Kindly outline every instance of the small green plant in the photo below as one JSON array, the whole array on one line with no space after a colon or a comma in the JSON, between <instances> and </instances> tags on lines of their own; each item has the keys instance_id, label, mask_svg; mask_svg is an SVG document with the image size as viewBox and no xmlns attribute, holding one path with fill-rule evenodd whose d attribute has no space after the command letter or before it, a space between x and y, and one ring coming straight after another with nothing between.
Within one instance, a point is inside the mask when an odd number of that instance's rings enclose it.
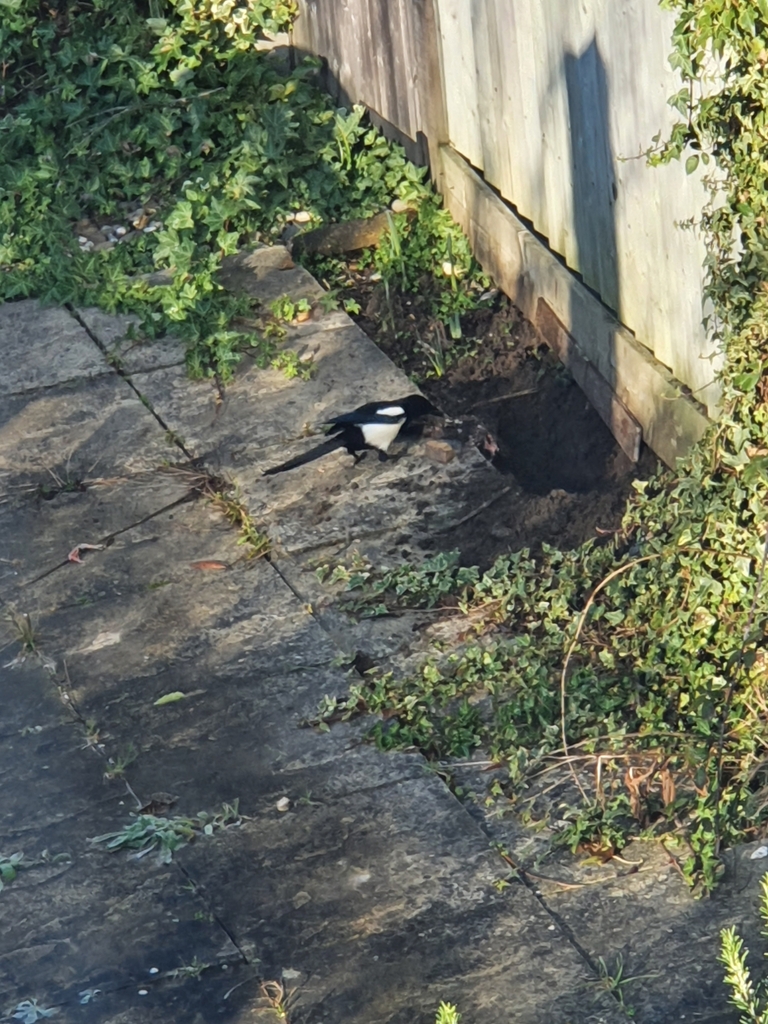
<instances>
[{"instance_id":1,"label":"small green plant","mask_svg":"<svg viewBox=\"0 0 768 1024\"><path fill-rule=\"evenodd\" d=\"M609 967L603 957L598 957L598 968L599 980L595 983L597 987L606 992L616 999L624 1012L630 1018L634 1016L635 1011L633 1007L625 1002L624 989L630 983L649 979L655 975L648 974L644 975L627 976L624 972L624 963L622 954L618 954L612 967Z\"/></svg>"},{"instance_id":2,"label":"small green plant","mask_svg":"<svg viewBox=\"0 0 768 1024\"><path fill-rule=\"evenodd\" d=\"M308 300L303 298L294 301L289 296L285 295L276 299L271 303L269 308L271 313L276 320L282 322L290 323L297 319L301 314L309 314L311 311L311 306Z\"/></svg>"},{"instance_id":3,"label":"small green plant","mask_svg":"<svg viewBox=\"0 0 768 1024\"><path fill-rule=\"evenodd\" d=\"M199 981L202 975L211 965L198 960L195 956L190 964L181 966L170 971L168 976L176 980L183 979L192 978Z\"/></svg>"},{"instance_id":4,"label":"small green plant","mask_svg":"<svg viewBox=\"0 0 768 1024\"><path fill-rule=\"evenodd\" d=\"M445 1002L441 1002L438 1008L435 1020L435 1024L460 1024L461 1017L455 1005Z\"/></svg>"},{"instance_id":5,"label":"small green plant","mask_svg":"<svg viewBox=\"0 0 768 1024\"><path fill-rule=\"evenodd\" d=\"M7 857L0 854L0 891L7 884L15 879L20 869L23 865L24 854L20 851Z\"/></svg>"},{"instance_id":6,"label":"small green plant","mask_svg":"<svg viewBox=\"0 0 768 1024\"><path fill-rule=\"evenodd\" d=\"M107 766L104 772L104 778L111 781L123 777L128 766L136 760L138 753L132 742L129 742L126 746L119 751L116 757L109 757L107 761Z\"/></svg>"},{"instance_id":7,"label":"small green plant","mask_svg":"<svg viewBox=\"0 0 768 1024\"><path fill-rule=\"evenodd\" d=\"M279 1020L288 1022L288 1011L287 1004L291 994L286 992L282 983L278 981L268 980L260 983L260 995Z\"/></svg>"},{"instance_id":8,"label":"small green plant","mask_svg":"<svg viewBox=\"0 0 768 1024\"><path fill-rule=\"evenodd\" d=\"M768 984L764 978L758 983L754 982L747 964L748 951L733 926L722 930L720 934L721 946L719 958L725 967L725 983L730 991L730 1002L743 1014L740 1020L741 1024L768 1024ZM759 913L764 925L764 935L768 926L768 874L763 874L760 885Z\"/></svg>"},{"instance_id":9,"label":"small green plant","mask_svg":"<svg viewBox=\"0 0 768 1024\"><path fill-rule=\"evenodd\" d=\"M170 818L141 814L120 830L89 839L92 844L103 844L108 851L135 850L137 859L156 850L160 864L170 863L174 852L200 835L212 836L215 830L241 822L236 802L232 805L224 804L222 812L213 816L201 811L193 818L176 817Z\"/></svg>"},{"instance_id":10,"label":"small green plant","mask_svg":"<svg viewBox=\"0 0 768 1024\"><path fill-rule=\"evenodd\" d=\"M20 644L22 656L34 654L38 652L39 646L39 637L28 613L19 613L12 609L7 613L7 617L11 624L15 632L15 639Z\"/></svg>"},{"instance_id":11,"label":"small green plant","mask_svg":"<svg viewBox=\"0 0 768 1024\"><path fill-rule=\"evenodd\" d=\"M56 1012L56 1008L46 1008L39 1004L36 998L24 1000L17 1004L14 1011L11 1015L13 1019L21 1022L21 1024L35 1024L39 1020L52 1017Z\"/></svg>"}]
</instances>

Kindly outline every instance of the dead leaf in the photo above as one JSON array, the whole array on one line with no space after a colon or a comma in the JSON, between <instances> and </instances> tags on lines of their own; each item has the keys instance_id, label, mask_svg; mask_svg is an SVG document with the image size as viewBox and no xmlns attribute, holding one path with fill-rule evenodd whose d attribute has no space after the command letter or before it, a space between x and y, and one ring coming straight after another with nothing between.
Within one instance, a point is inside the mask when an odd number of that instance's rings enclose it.
<instances>
[{"instance_id":1,"label":"dead leaf","mask_svg":"<svg viewBox=\"0 0 768 1024\"><path fill-rule=\"evenodd\" d=\"M77 545L71 550L67 556L67 561L74 563L82 564L82 559L80 558L80 554L86 551L93 551L104 550L105 546L104 544L95 544L82 543Z\"/></svg>"},{"instance_id":2,"label":"dead leaf","mask_svg":"<svg viewBox=\"0 0 768 1024\"><path fill-rule=\"evenodd\" d=\"M152 794L149 800L139 811L140 814L148 814L156 816L164 816L169 809L177 802L177 797L165 792L158 792Z\"/></svg>"},{"instance_id":3,"label":"dead leaf","mask_svg":"<svg viewBox=\"0 0 768 1024\"><path fill-rule=\"evenodd\" d=\"M229 568L227 564L220 561L212 560L201 560L190 563L192 568L200 570L225 570Z\"/></svg>"}]
</instances>

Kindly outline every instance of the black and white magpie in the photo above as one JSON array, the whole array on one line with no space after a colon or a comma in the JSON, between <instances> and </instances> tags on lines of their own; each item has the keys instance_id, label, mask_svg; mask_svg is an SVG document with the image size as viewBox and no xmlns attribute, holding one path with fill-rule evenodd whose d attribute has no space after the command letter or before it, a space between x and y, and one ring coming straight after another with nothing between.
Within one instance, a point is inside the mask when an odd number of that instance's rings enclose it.
<instances>
[{"instance_id":1,"label":"black and white magpie","mask_svg":"<svg viewBox=\"0 0 768 1024\"><path fill-rule=\"evenodd\" d=\"M410 395L405 398L387 402L370 402L352 411L325 421L329 426L327 440L299 456L266 471L263 475L273 475L302 466L340 448L344 448L353 456L356 464L369 449L378 451L380 461L386 460L388 449L402 428L409 425L415 420L427 415L443 416L442 412L421 395Z\"/></svg>"}]
</instances>

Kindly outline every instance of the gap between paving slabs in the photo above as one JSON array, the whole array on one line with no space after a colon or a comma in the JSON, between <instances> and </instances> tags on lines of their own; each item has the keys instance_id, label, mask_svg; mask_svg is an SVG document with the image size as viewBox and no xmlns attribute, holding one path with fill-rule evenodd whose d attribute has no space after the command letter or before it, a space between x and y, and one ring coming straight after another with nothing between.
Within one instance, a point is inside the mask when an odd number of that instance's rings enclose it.
<instances>
[{"instance_id":1,"label":"gap between paving slabs","mask_svg":"<svg viewBox=\"0 0 768 1024\"><path fill-rule=\"evenodd\" d=\"M217 411L209 390L192 384L187 380L180 362L174 359L168 360L162 357L152 365L142 364L142 351L136 351L137 362L127 371L132 385L143 398L148 400L156 416L177 436L192 440L192 450L204 451L209 457L213 453L218 457L217 472L221 467L232 469L242 457L242 450L238 450L238 444L250 447L249 456L285 440L285 424L298 425L308 406L321 415L336 411L342 405L352 405L371 397L371 391L364 391L360 381L370 381L372 369L382 380L382 386L396 387L398 395L413 389L408 383L370 341L362 335L346 318L337 315L300 333L314 348L318 362L318 373L314 380L306 384L286 381L278 375L262 371L257 373L244 366L227 395L224 410ZM213 650L207 657L203 653L207 641L190 640L186 648L183 642L177 645L172 656L159 666L152 664L153 656L149 655L150 665L136 666L134 657L129 657L128 663L121 664L118 674L125 684L128 674L132 680L154 678L156 684L172 683L174 668L191 658L199 660L202 656L211 669L221 653ZM381 490L375 493L384 497L398 482L402 489L403 503L407 508L408 522L413 523L426 509L417 506L414 512L412 498L413 462L410 467L404 463L381 467L383 471L395 469L396 473L381 480ZM558 939L558 960L571 966L562 972L563 988L583 1003L583 974L587 967L577 951ZM88 668L84 663L79 665L75 684L81 688L78 699L88 706L89 691L96 693L87 677L103 682L108 668L111 673L114 666L111 658L95 649ZM391 527L392 510L382 501L383 517L376 522L374 509L370 514L375 517L365 523L365 527L372 536ZM520 898L527 908L527 913L541 922L548 932L555 927L547 922L551 920L538 909L535 899L521 890ZM588 1004L590 1015L602 1004L603 1011L599 1019L613 1019L614 1011L609 1000L605 1000L602 993L598 993L595 1004L590 997ZM471 472L489 472L473 447L457 454L468 457ZM404 764L400 758L388 758L377 755L367 747L360 747L367 757L384 764ZM439 482L447 487L461 482L455 464ZM433 781L432 786L445 795L459 821L466 817L440 784ZM159 771L165 744L160 742L147 744L146 755L152 753L161 759L156 763ZM321 543L339 543L339 528L331 526L321 537ZM269 495L256 489L264 483L254 475L245 485L251 484L255 496L260 495L266 506L269 502ZM311 527L311 518L303 521L300 517L303 510L299 507L297 516L298 522L293 525L293 536ZM54 627L62 642L74 626L63 620ZM156 608L148 620L142 615L143 622L147 625L164 621L162 609ZM89 319L90 311L82 311L79 315L93 333L102 330ZM272 407L277 416L271 420L261 415L261 410L269 407L270 397L275 391ZM483 837L470 826L477 848L485 852L486 846ZM228 673L237 677L243 659L238 657L233 665L230 659ZM519 1019L540 1020L540 1007L531 1007L529 1013ZM111 705L106 694L95 697L96 705L104 710ZM339 383L336 376L345 368L353 370L345 382ZM228 632L214 629L207 636L220 639ZM349 351L351 343L357 346L357 356L350 356ZM294 720L288 723L293 739L296 735ZM499 900L496 912L504 912L504 900ZM93 563L94 567L108 564L101 558ZM293 439L300 437L303 430L302 422ZM286 562L282 562L279 567L283 576L288 577L284 570ZM317 774L317 766L312 763L310 776ZM349 529L345 528L343 534L345 542L349 539ZM453 512L455 508L444 504L443 511ZM344 685L343 675L336 673L340 685ZM314 384L314 403L308 401ZM281 409L291 409L291 414L284 416ZM403 458L413 460L413 452L409 452ZM297 503L294 496L288 507L295 507ZM246 730L240 743L245 742L249 734ZM498 869L495 857L488 860ZM323 693L328 689L325 680L322 685ZM434 479L430 485L430 491L434 494ZM320 696L319 692L313 696L312 704ZM342 470L343 464L337 460L337 468ZM264 573L270 573L270 567L264 566ZM570 1015L561 1019L580 1019ZM231 410L239 415L225 415ZM466 501L462 501L461 511L466 507ZM549 1019L560 1019L559 1013ZM345 397L350 391L355 398ZM279 458L285 457L284 451L280 451ZM100 343L107 348L103 336ZM137 621L137 630L144 626ZM145 644L144 651L153 649ZM346 736L343 742L346 746L349 740ZM182 733L186 738L189 734L188 730ZM268 813L274 815L274 810L270 808ZM289 682L296 682L294 675ZM264 430L265 418L268 429ZM374 464L374 470L381 469ZM503 998L509 999L509 992ZM484 482L491 478L486 475ZM332 522L333 515L327 518ZM501 985L502 995L505 986Z\"/></svg>"}]
</instances>

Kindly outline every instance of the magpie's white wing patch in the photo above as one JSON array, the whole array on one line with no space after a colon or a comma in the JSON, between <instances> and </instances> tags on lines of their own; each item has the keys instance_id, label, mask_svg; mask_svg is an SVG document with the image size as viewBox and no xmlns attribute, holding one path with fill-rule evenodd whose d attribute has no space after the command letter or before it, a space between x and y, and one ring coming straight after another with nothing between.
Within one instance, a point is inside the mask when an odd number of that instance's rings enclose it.
<instances>
[{"instance_id":1,"label":"magpie's white wing patch","mask_svg":"<svg viewBox=\"0 0 768 1024\"><path fill-rule=\"evenodd\" d=\"M386 452L396 437L404 421L404 414L401 409L401 418L390 422L365 423L360 425L360 429L367 444L380 451Z\"/></svg>"},{"instance_id":2,"label":"magpie's white wing patch","mask_svg":"<svg viewBox=\"0 0 768 1024\"><path fill-rule=\"evenodd\" d=\"M403 408L399 406L389 406L387 407L376 409L376 415L396 418L405 416L405 412Z\"/></svg>"}]
</instances>

